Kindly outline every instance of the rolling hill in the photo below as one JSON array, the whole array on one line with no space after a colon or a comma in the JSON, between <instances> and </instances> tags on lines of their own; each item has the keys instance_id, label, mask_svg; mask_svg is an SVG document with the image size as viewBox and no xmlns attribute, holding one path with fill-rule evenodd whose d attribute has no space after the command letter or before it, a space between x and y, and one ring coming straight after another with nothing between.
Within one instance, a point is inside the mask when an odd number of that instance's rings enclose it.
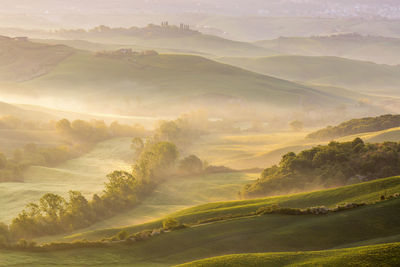
<instances>
[{"instance_id":1,"label":"rolling hill","mask_svg":"<svg viewBox=\"0 0 400 267\"><path fill-rule=\"evenodd\" d=\"M399 218L396 213L400 208L400 199L394 199L363 207L325 215L284 215L280 214L270 215L253 216L204 224L151 237L147 240L130 243L117 243L101 248L82 248L38 253L2 251L1 256L2 262L22 265L29 263L33 264L41 261L45 265L51 265L58 261L66 265L88 265L92 264L105 265L111 265L162 266L178 264L199 259L237 253L284 252L309 251L332 249L377 244L388 242L398 242L400 238ZM328 204L340 203L344 200L360 201L365 200L376 200L385 190L398 192L399 178L389 178L379 181L335 189L269 199L261 205L265 206L275 202L291 199L293 204L308 206L314 204L318 204L318 200ZM244 213L246 207L243 202L229 202L202 206L197 208L213 211L220 215L224 205L228 206L236 203L236 212ZM141 229L152 229L150 224L127 229L131 232ZM257 209L257 205L250 205L263 200L251 200L247 207L253 211ZM336 251L325 252L333 257ZM384 247L389 245L383 245L376 248L385 251ZM116 233L120 229L113 229L109 232ZM362 252L365 248L353 248ZM316 252L304 252L314 256ZM100 236L106 236L104 230ZM289 259L285 257L280 260Z\"/></svg>"},{"instance_id":2,"label":"rolling hill","mask_svg":"<svg viewBox=\"0 0 400 267\"><path fill-rule=\"evenodd\" d=\"M67 103L76 101L78 94L82 105L94 107L103 112L131 114L151 114L174 115L190 110L209 108L210 113L223 114L228 115L233 108L238 117L250 114L256 117L258 112L272 110L281 110L283 115L288 110L301 110L307 107L319 107L325 109L334 108L341 105L358 106L357 101L347 98L334 95L291 82L258 74L196 56L163 54L150 56L139 56L131 58L114 58L98 56L89 53L79 52L69 57L47 74L32 80L19 84L19 86L37 94L45 94L49 97L62 97ZM94 96L97 101L92 101Z\"/></svg>"},{"instance_id":3,"label":"rolling hill","mask_svg":"<svg viewBox=\"0 0 400 267\"><path fill-rule=\"evenodd\" d=\"M170 54L158 54L143 56L109 56L102 54L77 50L61 45L39 44L24 40L16 40L8 38L4 50L11 41L24 44L15 48L16 52L0 59L0 72L1 92L4 98L23 99L22 101L49 104L65 110L83 111L92 110L103 113L130 115L163 116L171 116L192 110L205 109L217 116L230 116L232 110L239 120L243 118L259 118L274 117L278 112L281 117L291 116L292 111L304 112L306 116L320 116L320 113L310 115L308 111L320 108L328 111L322 118L327 119L340 106L345 106L360 115L374 115L382 113L382 109L367 105L360 107L358 100L310 87L305 85L255 73L198 56ZM25 66L36 65L29 69L31 73L15 71L15 64L8 64L11 59ZM41 60L33 60L42 53L46 53L42 60L46 63L40 64ZM7 73L13 73L13 79L7 77ZM203 36L200 34L193 34L189 36Z\"/></svg>"},{"instance_id":4,"label":"rolling hill","mask_svg":"<svg viewBox=\"0 0 400 267\"><path fill-rule=\"evenodd\" d=\"M27 120L37 120L44 121L49 120L57 118L49 113L36 110L33 110L28 107L24 108L17 105L3 102L0 102L0 116L12 116L26 119Z\"/></svg>"},{"instance_id":5,"label":"rolling hill","mask_svg":"<svg viewBox=\"0 0 400 267\"><path fill-rule=\"evenodd\" d=\"M71 48L61 45L52 45L33 43L28 41L24 38L12 38L0 36L0 81L21 81L28 80L46 73L61 61L73 54L74 50Z\"/></svg>"},{"instance_id":6,"label":"rolling hill","mask_svg":"<svg viewBox=\"0 0 400 267\"><path fill-rule=\"evenodd\" d=\"M334 56L373 62L377 63L395 65L400 64L400 39L369 35L366 36L354 33L346 33L342 34L337 34L321 36L303 37L282 37L271 40L257 41L255 44L265 48L273 50L282 54L286 54L310 56Z\"/></svg>"},{"instance_id":7,"label":"rolling hill","mask_svg":"<svg viewBox=\"0 0 400 267\"><path fill-rule=\"evenodd\" d=\"M395 66L383 65L370 62L361 61L335 57L294 56L271 56L273 57L253 58L221 58L222 62L240 67L263 74L272 76L287 80L304 82L321 85L329 85L346 88L359 93L368 93L376 95L399 95L400 77L400 66ZM367 96L359 96L361 100ZM332 92L337 91L332 88Z\"/></svg>"},{"instance_id":8,"label":"rolling hill","mask_svg":"<svg viewBox=\"0 0 400 267\"><path fill-rule=\"evenodd\" d=\"M168 216L175 218L184 223L193 224L199 221L226 215L237 215L244 214L255 211L259 208L276 204L282 207L304 208L314 206L324 205L328 207L333 207L340 203L363 202L370 202L378 200L381 195L389 195L400 191L400 177L393 177L384 179L336 188L305 193L257 199L232 201L209 203L192 207L176 212L169 214ZM40 242L45 242L57 240L60 241L68 241L85 239L94 240L112 236L118 233L121 229L125 229L132 233L140 231L144 229L152 229L161 227L163 218L161 218L152 222L124 227L108 228L60 236L47 237L39 239Z\"/></svg>"},{"instance_id":9,"label":"rolling hill","mask_svg":"<svg viewBox=\"0 0 400 267\"><path fill-rule=\"evenodd\" d=\"M51 39L68 40L59 42L64 43L69 41L82 46L91 47L90 43L98 43L103 47L115 44L127 46L131 46L171 51L185 51L197 54L206 54L218 56L232 56L236 55L247 56L266 56L278 54L276 52L251 43L245 42L235 41L212 35L202 33L198 31L187 28L187 25L182 26L168 25L158 25L150 24L144 27L114 28L102 25L93 28L88 30L77 29L69 30L63 29L56 31L33 30L23 29L0 29L0 33L11 35L27 36L31 38L42 39ZM91 42L85 44L84 42Z\"/></svg>"},{"instance_id":10,"label":"rolling hill","mask_svg":"<svg viewBox=\"0 0 400 267\"><path fill-rule=\"evenodd\" d=\"M399 265L400 262L397 256L400 252L400 243L390 243L392 244L376 245L346 249L323 251L304 252L284 253L269 253L247 254L239 254L229 255L201 260L180 265L178 267L196 267L219 266L251 266L258 267L294 266L312 265L323 266L372 266L385 265L392 266Z\"/></svg>"}]
</instances>

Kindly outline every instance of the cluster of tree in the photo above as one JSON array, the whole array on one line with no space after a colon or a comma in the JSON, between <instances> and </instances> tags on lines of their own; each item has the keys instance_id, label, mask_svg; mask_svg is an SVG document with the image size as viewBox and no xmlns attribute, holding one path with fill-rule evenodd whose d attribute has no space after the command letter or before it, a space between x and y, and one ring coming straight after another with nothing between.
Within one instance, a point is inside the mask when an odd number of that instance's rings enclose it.
<instances>
[{"instance_id":1,"label":"cluster of tree","mask_svg":"<svg viewBox=\"0 0 400 267\"><path fill-rule=\"evenodd\" d=\"M158 142L154 143L146 144L131 172L121 171L115 171L107 176L108 180L105 184L105 188L102 194L95 194L89 202L80 192L74 191L70 191L68 200L58 195L50 193L45 194L37 203L29 203L26 207L12 222L9 228L10 234L15 241L21 238L30 238L44 235L60 233L85 227L95 222L112 216L122 211L134 206L153 190L155 186L159 183L172 171L178 157L178 150L174 144L167 142Z\"/></svg>"},{"instance_id":2,"label":"cluster of tree","mask_svg":"<svg viewBox=\"0 0 400 267\"><path fill-rule=\"evenodd\" d=\"M351 142L332 142L325 146L318 146L311 149L302 151L298 154L291 152L283 156L279 164L266 169L262 173L260 178L253 183L245 186L240 193L242 197L252 197L278 195L321 188L327 188L392 176L400 174L400 143L391 142L387 142L379 144L365 144L359 137Z\"/></svg>"},{"instance_id":3,"label":"cluster of tree","mask_svg":"<svg viewBox=\"0 0 400 267\"><path fill-rule=\"evenodd\" d=\"M146 38L178 37L201 34L200 32L192 30L186 27L179 26L173 25L160 25L150 24L145 27L116 28L113 28L103 25L98 26L87 31L83 29L70 30L62 29L54 33L66 37L81 38L88 35L94 36L111 37L124 36Z\"/></svg>"},{"instance_id":4,"label":"cluster of tree","mask_svg":"<svg viewBox=\"0 0 400 267\"><path fill-rule=\"evenodd\" d=\"M49 130L56 129L60 134L69 139L69 144L56 146L39 146L33 143L27 144L23 147L15 150L12 156L8 158L3 154L0 153L0 182L18 182L23 181L22 174L25 168L32 165L51 167L78 156L87 151L96 143L110 138L117 137L138 136L142 137L146 135L146 130L140 125L129 126L113 122L108 126L102 121L91 121L75 120L71 122L65 119L47 124L30 123L11 116L7 116L0 118L0 128L7 129L22 129Z\"/></svg>"},{"instance_id":5,"label":"cluster of tree","mask_svg":"<svg viewBox=\"0 0 400 267\"><path fill-rule=\"evenodd\" d=\"M75 120L71 122L67 119L63 119L56 122L55 127L58 132L63 135L72 139L73 141L81 143L94 143L108 139L114 137L119 137L140 136L142 137L146 135L146 131L143 126L137 124L137 125L132 126L120 124L116 122L111 123L109 126L103 121L94 120L89 122L81 120Z\"/></svg>"},{"instance_id":6,"label":"cluster of tree","mask_svg":"<svg viewBox=\"0 0 400 267\"><path fill-rule=\"evenodd\" d=\"M189 116L182 116L177 119L169 121L159 121L158 125L154 131L153 139L157 141L161 140L171 142L176 144L180 148L184 149L190 145L196 140L200 138L201 135L206 133L204 130L192 121Z\"/></svg>"},{"instance_id":7,"label":"cluster of tree","mask_svg":"<svg viewBox=\"0 0 400 267\"><path fill-rule=\"evenodd\" d=\"M138 56L155 56L159 55L157 51L153 50L145 50L140 52L136 51L131 50L133 49L127 48L122 48L122 49L107 51L102 51L96 52L95 56L102 57L121 58L126 58Z\"/></svg>"},{"instance_id":8,"label":"cluster of tree","mask_svg":"<svg viewBox=\"0 0 400 267\"><path fill-rule=\"evenodd\" d=\"M369 132L379 131L396 127L400 127L400 115L393 115L389 114L376 117L370 117L358 119L353 119L342 123L337 126L329 126L325 128L312 133L307 136L308 138L325 140L329 140L344 136L362 133Z\"/></svg>"},{"instance_id":9,"label":"cluster of tree","mask_svg":"<svg viewBox=\"0 0 400 267\"><path fill-rule=\"evenodd\" d=\"M69 159L76 157L79 153L79 147L60 146L54 147L40 147L35 144L31 143L32 144L26 144L23 148L14 150L13 157L7 158L4 154L0 153L0 182L19 182L23 181L22 176L23 171L29 166L33 165L42 166L54 166L63 162Z\"/></svg>"}]
</instances>

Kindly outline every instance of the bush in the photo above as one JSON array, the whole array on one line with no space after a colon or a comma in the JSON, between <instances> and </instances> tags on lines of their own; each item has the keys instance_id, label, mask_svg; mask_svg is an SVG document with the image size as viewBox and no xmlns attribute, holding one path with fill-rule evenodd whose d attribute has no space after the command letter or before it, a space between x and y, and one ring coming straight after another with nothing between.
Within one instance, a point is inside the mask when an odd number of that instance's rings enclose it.
<instances>
[{"instance_id":1,"label":"bush","mask_svg":"<svg viewBox=\"0 0 400 267\"><path fill-rule=\"evenodd\" d=\"M163 229L166 230L173 230L178 229L183 226L181 224L178 220L177 220L173 218L170 217L168 218L167 219L163 221Z\"/></svg>"},{"instance_id":2,"label":"bush","mask_svg":"<svg viewBox=\"0 0 400 267\"><path fill-rule=\"evenodd\" d=\"M120 240L125 240L129 237L129 233L125 230L121 230L117 235L117 238Z\"/></svg>"}]
</instances>

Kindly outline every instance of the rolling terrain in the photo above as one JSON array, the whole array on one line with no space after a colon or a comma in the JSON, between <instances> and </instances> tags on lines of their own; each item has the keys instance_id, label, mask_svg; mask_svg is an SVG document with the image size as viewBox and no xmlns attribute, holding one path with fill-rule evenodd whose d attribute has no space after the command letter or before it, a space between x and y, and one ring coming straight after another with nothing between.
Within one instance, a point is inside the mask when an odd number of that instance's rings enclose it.
<instances>
[{"instance_id":1,"label":"rolling terrain","mask_svg":"<svg viewBox=\"0 0 400 267\"><path fill-rule=\"evenodd\" d=\"M153 114L171 115L194 109L209 108L211 113L212 109L223 115L223 111L232 107L244 114L253 113L258 109L263 110L281 110L285 108L293 109L305 106L333 107L342 103L357 105L354 100L336 96L300 85L295 83L258 74L215 62L201 57L185 55L168 55L140 56L132 58L113 58L98 56L88 53L76 53L65 60L49 73L38 78L19 84L22 88L26 88L38 94L45 94L49 97L57 95L63 97L68 104L79 93L82 102L86 101L92 107L107 111L111 109L117 112L141 114L148 110ZM97 101L89 101L95 95ZM168 112L163 107L169 106Z\"/></svg>"},{"instance_id":2,"label":"rolling terrain","mask_svg":"<svg viewBox=\"0 0 400 267\"><path fill-rule=\"evenodd\" d=\"M22 81L34 78L44 74L49 71L62 60L73 54L74 50L66 46L60 45L52 45L33 43L21 38L12 38L0 36L0 81Z\"/></svg>"},{"instance_id":3,"label":"rolling terrain","mask_svg":"<svg viewBox=\"0 0 400 267\"><path fill-rule=\"evenodd\" d=\"M116 138L98 143L90 152L55 167L30 166L24 173L24 183L0 183L0 205L8 208L0 213L0 222L8 223L30 202L35 202L44 194L50 192L66 196L69 190L77 190L90 199L94 193L98 193L103 190L107 175L114 170L129 170L134 160L134 153L130 148L131 138ZM170 179L163 183L146 199L135 208L122 214L95 224L85 231L111 227L118 227L147 222L184 208L212 201L237 200L240 188L246 183L257 177L257 173L232 172L234 173L225 173L209 174Z\"/></svg>"},{"instance_id":4,"label":"rolling terrain","mask_svg":"<svg viewBox=\"0 0 400 267\"><path fill-rule=\"evenodd\" d=\"M105 141L100 143L90 152L78 158L70 160L54 168L37 166L30 166L24 173L24 183L0 183L0 205L8 208L0 210L0 221L7 223L19 213L30 202L35 202L44 194L50 192L66 196L69 190L79 190L85 195L91 197L93 193L99 193L103 188L103 184L106 180L106 175L115 169L129 169L130 156L133 161L133 152L129 149L131 138L121 138Z\"/></svg>"},{"instance_id":5,"label":"rolling terrain","mask_svg":"<svg viewBox=\"0 0 400 267\"><path fill-rule=\"evenodd\" d=\"M266 56L278 54L274 51L248 42L235 41L213 35L205 34L198 31L173 25L165 25L163 26L152 24L142 27L114 28L102 25L86 30L79 29L71 30L63 29L55 31L16 29L0 29L0 34L25 36L36 39L58 39L67 41L59 41L56 43L74 43L78 45L84 45L87 47L94 47L89 43L99 43L103 47L109 47L116 44L128 46L140 47L150 49L157 49L171 51L185 51L197 54L202 53L217 56L232 56L236 55L247 56Z\"/></svg>"},{"instance_id":6,"label":"rolling terrain","mask_svg":"<svg viewBox=\"0 0 400 267\"><path fill-rule=\"evenodd\" d=\"M16 99L28 103L36 100L39 104L56 106L60 109L86 112L90 110L110 114L158 116L171 116L192 110L206 109L217 116L227 117L231 114L230 110L233 109L238 120L252 118L267 119L263 114L275 113L286 118L294 110L303 112L305 116L318 117L320 113L310 114L310 110L323 109L328 113L322 119L328 120L339 106L345 106L355 114L366 115L375 115L383 112L382 108L378 108L367 104L360 106L357 99L310 87L306 85L259 74L197 56L190 55L160 54L136 56L110 55L76 50L69 48L70 53L55 65L37 65L35 73L41 73L38 77L27 78L26 74L13 71L14 66L5 64L3 72L14 72L16 82L11 82L4 78L1 90L4 99ZM67 49L66 46L39 44L24 40L24 47L18 47L19 54L25 53L30 56L20 58L21 64L29 60L36 46L53 48L61 47ZM267 116L273 118L273 114Z\"/></svg>"},{"instance_id":7,"label":"rolling terrain","mask_svg":"<svg viewBox=\"0 0 400 267\"><path fill-rule=\"evenodd\" d=\"M273 0L269 1L157 0L71 0L67 2L50 0L3 0L4 7L0 11L0 267L51 266L142 266L146 267L187 266L269 266L273 267L314 266L400 266L400 6L397 0Z\"/></svg>"},{"instance_id":8,"label":"rolling terrain","mask_svg":"<svg viewBox=\"0 0 400 267\"><path fill-rule=\"evenodd\" d=\"M283 155L289 152L293 152L297 153L303 150L309 149L314 146L327 144L332 139L322 140L316 140L305 137L312 131L308 130L304 130L299 132L288 131L284 131L265 133L248 133L212 134L204 136L194 145L190 149L191 153L196 154L214 164L227 166L236 169L263 168L271 166L278 163ZM338 138L332 138L337 141L342 142L354 140L355 138L359 137L368 143L381 143L387 141L400 142L400 128L396 127L378 131L355 134Z\"/></svg>"},{"instance_id":9,"label":"rolling terrain","mask_svg":"<svg viewBox=\"0 0 400 267\"><path fill-rule=\"evenodd\" d=\"M376 266L385 264L391 266L400 264L400 262L397 256L400 252L400 243L390 243L392 244L376 245L346 249L323 251L304 252L284 253L271 253L243 254L229 255L202 260L179 265L181 267L191 267L224 266L258 266L262 267L287 266L317 265L330 266Z\"/></svg>"},{"instance_id":10,"label":"rolling terrain","mask_svg":"<svg viewBox=\"0 0 400 267\"><path fill-rule=\"evenodd\" d=\"M395 199L376 203L368 206L325 215L269 215L253 216L210 223L175 231L152 237L144 241L139 241L129 244L117 243L104 248L94 248L74 249L39 253L19 252L6 252L1 254L2 262L22 265L41 261L45 265L53 265L56 261L61 262L66 266L70 265L111 264L118 266L133 264L140 266L163 266L177 264L198 259L228 254L243 253L311 251L350 247L400 241L399 219L395 211L400 209L400 199ZM248 209L254 211L259 207L279 203L283 206L306 206L322 204L333 205L347 201L376 201L382 193L399 191L399 178L395 177L366 183L334 189L314 192L310 193L247 201L217 203L209 205L205 205L186 210L187 218L200 219L196 211L204 214L208 211L215 212L219 215L224 214L232 214L233 210L242 214ZM127 228L131 233L141 229L150 229L158 224L154 223ZM98 232L100 238L118 232L120 229L111 229L108 233L104 231ZM336 251L322 252L332 256L334 261ZM171 214L177 218L185 221L184 217L177 214ZM95 236L85 235L79 238L92 238ZM381 251L385 251L385 245L378 247ZM369 248L353 248L362 251ZM316 252L304 252L312 255Z\"/></svg>"},{"instance_id":11,"label":"rolling terrain","mask_svg":"<svg viewBox=\"0 0 400 267\"><path fill-rule=\"evenodd\" d=\"M4 102L0 102L0 116L11 116L23 118L29 120L37 120L44 121L49 120L57 118L50 113L30 109L27 107L28 108L19 107L16 105Z\"/></svg>"},{"instance_id":12,"label":"rolling terrain","mask_svg":"<svg viewBox=\"0 0 400 267\"><path fill-rule=\"evenodd\" d=\"M380 196L385 194L389 195L400 191L400 180L397 176L392 178L380 179L374 181L352 185L337 188L297 194L256 199L232 201L209 203L181 210L167 215L185 223L194 224L199 221L226 215L234 215L247 214L256 210L261 207L269 206L277 204L282 207L303 208L323 205L329 207L333 207L341 203L362 202L370 202L378 200ZM85 239L94 240L112 236L118 233L121 229L125 229L133 233L146 229L155 229L162 225L163 218L144 224L134 225L127 227L122 227L103 229L55 237L49 237L38 239L38 241L44 242L57 240L62 241L68 241Z\"/></svg>"},{"instance_id":13,"label":"rolling terrain","mask_svg":"<svg viewBox=\"0 0 400 267\"><path fill-rule=\"evenodd\" d=\"M243 68L263 74L272 76L287 80L306 82L310 84L324 85L328 85L345 88L355 91L354 97L356 93L367 93L377 95L399 95L398 89L400 85L400 66L395 66L385 65L336 57L289 56L271 56L273 57L253 58L221 58L222 62ZM359 95L359 99L368 97ZM337 91L332 88L332 92Z\"/></svg>"},{"instance_id":14,"label":"rolling terrain","mask_svg":"<svg viewBox=\"0 0 400 267\"><path fill-rule=\"evenodd\" d=\"M333 56L366 61L371 61L376 63L385 64L396 65L400 63L399 48L400 39L396 38L392 38L370 35L362 35L355 33L345 33L341 34L324 35L307 37L282 37L271 40L257 41L255 44L268 49L271 49L281 54L285 54L309 56Z\"/></svg>"}]
</instances>

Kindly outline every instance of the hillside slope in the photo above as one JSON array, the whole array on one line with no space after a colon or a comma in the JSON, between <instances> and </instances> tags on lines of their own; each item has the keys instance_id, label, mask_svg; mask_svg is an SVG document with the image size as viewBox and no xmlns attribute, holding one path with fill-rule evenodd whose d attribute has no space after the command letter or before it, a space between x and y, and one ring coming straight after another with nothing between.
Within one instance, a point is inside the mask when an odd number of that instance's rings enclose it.
<instances>
[{"instance_id":1,"label":"hillside slope","mask_svg":"<svg viewBox=\"0 0 400 267\"><path fill-rule=\"evenodd\" d=\"M283 207L305 208L307 207L324 205L328 207L333 207L340 203L351 202L370 202L378 200L381 195L388 194L388 195L400 192L400 177L393 177L391 178L381 179L369 182L325 190L282 196L248 200L233 201L209 203L189 208L170 214L171 217L175 218L184 223L195 223L199 221L225 215L233 215L244 214L256 211L258 208L277 204ZM73 235L61 236L41 239L40 241L58 240L65 241L77 240L81 239L96 240L117 234L121 229L125 229L131 232L137 232L146 229L152 229L161 227L163 218L152 222L120 228L113 228L97 230L79 233Z\"/></svg>"},{"instance_id":2,"label":"hillside slope","mask_svg":"<svg viewBox=\"0 0 400 267\"><path fill-rule=\"evenodd\" d=\"M376 243L376 238L381 238L380 243L390 240L393 242L400 241L400 217L396 215L400 210L400 199L382 202L374 205L326 215L266 215L223 221L175 231L152 237L144 241L140 241L127 244L118 244L112 245L108 248L84 248L68 250L37 253L21 252L2 252L0 256L3 262L23 265L40 261L48 265L61 262L66 265L98 264L102 265L119 265L152 266L177 264L203 258L239 253L280 252L286 251L323 250L335 248L339 246L347 246L357 242Z\"/></svg>"},{"instance_id":3,"label":"hillside slope","mask_svg":"<svg viewBox=\"0 0 400 267\"><path fill-rule=\"evenodd\" d=\"M264 267L312 265L325 266L376 266L383 265L394 266L400 264L398 256L400 252L400 243L392 243L390 244L378 245L336 250L305 252L283 253L269 253L247 254L239 254L229 255L201 260L180 265L180 267L185 267L230 266L245 266Z\"/></svg>"},{"instance_id":4,"label":"hillside slope","mask_svg":"<svg viewBox=\"0 0 400 267\"><path fill-rule=\"evenodd\" d=\"M312 56L334 56L375 62L385 64L396 65L400 63L400 38L390 38L378 36L365 36L353 33L348 33L346 34L338 34L323 36L301 37L281 37L276 39L260 41L255 42L256 45L276 51L282 54L286 54Z\"/></svg>"},{"instance_id":5,"label":"hillside slope","mask_svg":"<svg viewBox=\"0 0 400 267\"><path fill-rule=\"evenodd\" d=\"M30 38L49 39L63 39L78 42L74 40L86 41L103 44L103 45L118 44L128 46L142 47L147 49L174 50L181 50L192 51L196 54L203 53L218 56L265 56L276 55L276 52L251 43L245 42L235 41L212 35L200 33L199 31L193 30L182 26L149 24L144 27L112 28L107 26L101 25L88 30L77 29L52 31L18 29L14 29L7 31L7 29L0 29L0 32L4 34L18 34L24 36L29 36Z\"/></svg>"},{"instance_id":6,"label":"hillside slope","mask_svg":"<svg viewBox=\"0 0 400 267\"><path fill-rule=\"evenodd\" d=\"M71 48L61 45L51 45L34 43L22 38L12 38L0 36L0 81L21 81L28 80L46 73L52 69L61 61L73 54L74 50Z\"/></svg>"},{"instance_id":7,"label":"hillside slope","mask_svg":"<svg viewBox=\"0 0 400 267\"><path fill-rule=\"evenodd\" d=\"M205 108L222 113L230 114L232 108L238 116L251 113L256 117L257 111L280 110L299 110L310 107L328 109L341 105L358 106L355 100L334 95L291 82L258 74L196 56L182 55L163 55L139 56L124 58L105 57L82 52L74 54L65 60L49 73L33 80L21 84L21 86L39 94L62 97L67 103L78 100L86 104L106 112L111 110L120 112L142 114L150 111L154 114L170 115L189 110ZM91 101L95 95L97 101Z\"/></svg>"},{"instance_id":8,"label":"hillside slope","mask_svg":"<svg viewBox=\"0 0 400 267\"><path fill-rule=\"evenodd\" d=\"M230 64L263 74L294 81L301 81L316 84L322 84L343 87L355 91L367 93L391 95L399 95L400 77L400 66L381 65L369 62L353 60L335 57L286 56L271 56L273 57L253 58L221 58L222 62Z\"/></svg>"},{"instance_id":9,"label":"hillside slope","mask_svg":"<svg viewBox=\"0 0 400 267\"><path fill-rule=\"evenodd\" d=\"M0 102L0 116L12 116L22 118L26 120L33 120L44 121L58 118L49 113L35 110L28 108L30 107L23 108L25 107L20 107L17 105L12 104L3 102Z\"/></svg>"}]
</instances>

